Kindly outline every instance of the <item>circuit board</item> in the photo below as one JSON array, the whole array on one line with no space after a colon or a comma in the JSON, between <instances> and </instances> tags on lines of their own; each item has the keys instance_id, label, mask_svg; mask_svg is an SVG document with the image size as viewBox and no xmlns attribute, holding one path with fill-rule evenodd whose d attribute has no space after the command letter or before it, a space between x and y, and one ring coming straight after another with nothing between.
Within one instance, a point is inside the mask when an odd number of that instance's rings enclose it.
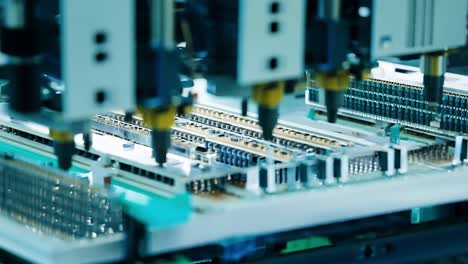
<instances>
[{"instance_id":1,"label":"circuit board","mask_svg":"<svg viewBox=\"0 0 468 264\"><path fill-rule=\"evenodd\" d=\"M461 105L445 105L440 126L431 123L432 114L413 109L425 105L417 100L419 88L376 80L357 85L355 82L348 92L345 107L338 125L327 124L320 120L320 115L306 123L280 121L274 132L272 142L264 141L257 121L253 115L243 116L229 110L201 104L195 105L190 116L177 116L172 131L172 146L165 166L155 164L150 146L150 129L146 127L139 116L129 119L116 112L96 116L91 120L93 147L85 151L80 134L74 138L77 145L72 168L68 173L54 169L57 165L47 128L12 119L4 114L0 120L1 167L7 175L21 174L27 181L8 177L0 183L0 195L14 191L20 206L12 207L12 198L0 200L1 217L24 227L44 239L75 241L70 247L81 247L86 241L97 240L102 247L125 242L121 233L126 230L122 220L124 214L130 215L148 226L147 237L151 243L142 253L150 255L214 243L223 243L232 239L292 230L325 223L341 221L433 204L422 192L412 192L416 188L439 193L437 203L464 199L464 192L453 192L447 178L463 182L466 169L458 165L464 162L466 143L461 126L447 126L446 116L454 116L461 121ZM294 241L317 241L315 237L292 240L284 250L285 254L296 251ZM309 104L319 100L318 91L311 86L306 93ZM446 103L461 104L463 100L446 94ZM119 257L102 254L96 259L105 260ZM63 192L77 194L65 201ZM44 207L48 198L53 200L53 207ZM320 238L320 245L331 244L326 238ZM351 209L360 204L367 205L356 212ZM40 245L35 245L35 250L49 252ZM367 91L369 85L376 88L372 94ZM260 223L254 219L276 219ZM372 114L377 118L362 122ZM25 186L31 180L35 185ZM68 259L64 250L63 259Z\"/></svg>"}]
</instances>

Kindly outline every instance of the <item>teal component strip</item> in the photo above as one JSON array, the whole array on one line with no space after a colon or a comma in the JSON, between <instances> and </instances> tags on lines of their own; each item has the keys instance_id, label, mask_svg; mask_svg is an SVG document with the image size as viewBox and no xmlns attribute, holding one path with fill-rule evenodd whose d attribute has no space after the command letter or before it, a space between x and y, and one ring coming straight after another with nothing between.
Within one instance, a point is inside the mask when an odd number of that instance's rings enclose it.
<instances>
[{"instance_id":1,"label":"teal component strip","mask_svg":"<svg viewBox=\"0 0 468 264\"><path fill-rule=\"evenodd\" d=\"M9 153L19 157L25 158L27 160L36 164L49 164L58 169L57 159L49 157L30 151L17 146L9 144L5 142L0 142L0 153ZM89 172L79 167L73 166L72 167L69 172L76 173L80 173L82 174Z\"/></svg>"},{"instance_id":2,"label":"teal component strip","mask_svg":"<svg viewBox=\"0 0 468 264\"><path fill-rule=\"evenodd\" d=\"M177 195L169 198L160 196L127 183L119 180L118 178L113 177L111 181L111 191L117 194L121 201L126 212L133 217L143 223L150 228L163 228L183 223L188 221L192 208L190 201L190 195L187 193Z\"/></svg>"},{"instance_id":3,"label":"teal component strip","mask_svg":"<svg viewBox=\"0 0 468 264\"><path fill-rule=\"evenodd\" d=\"M312 120L316 120L316 113L315 108L314 110L313 108L309 110L307 115L307 119L308 118Z\"/></svg>"},{"instance_id":4,"label":"teal component strip","mask_svg":"<svg viewBox=\"0 0 468 264\"><path fill-rule=\"evenodd\" d=\"M400 144L400 126L397 124L390 126L390 143L395 144Z\"/></svg>"},{"instance_id":5,"label":"teal component strip","mask_svg":"<svg viewBox=\"0 0 468 264\"><path fill-rule=\"evenodd\" d=\"M192 208L189 194L180 194L170 198L163 197L124 182L120 181L116 178L112 178L111 185L111 189L117 194L128 213L151 228L161 228L185 222L189 219ZM8 143L0 141L0 153L9 153L34 163L39 164L49 164L54 167L58 167L56 158L48 157ZM89 172L74 165L70 170L71 173L82 174Z\"/></svg>"}]
</instances>

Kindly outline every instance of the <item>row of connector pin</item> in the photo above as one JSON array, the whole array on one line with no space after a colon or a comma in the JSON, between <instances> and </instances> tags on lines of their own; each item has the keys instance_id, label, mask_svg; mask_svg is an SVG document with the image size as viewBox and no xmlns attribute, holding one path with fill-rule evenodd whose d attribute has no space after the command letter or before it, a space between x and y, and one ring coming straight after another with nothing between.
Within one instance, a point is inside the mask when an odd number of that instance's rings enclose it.
<instances>
[{"instance_id":1,"label":"row of connector pin","mask_svg":"<svg viewBox=\"0 0 468 264\"><path fill-rule=\"evenodd\" d=\"M451 161L453 158L453 153L451 153L447 144L436 144L434 145L426 146L418 149L409 151L408 160L410 164L419 163L434 163Z\"/></svg>"},{"instance_id":2,"label":"row of connector pin","mask_svg":"<svg viewBox=\"0 0 468 264\"><path fill-rule=\"evenodd\" d=\"M273 164L261 161L260 165L261 169L259 177L260 181L258 185L268 193L274 193L285 188L280 186L286 186L287 190L292 190L304 188L313 188L325 185L343 184L352 181L358 181L362 179L369 179L373 177L380 177L385 176L390 177L398 174L405 174L408 169L408 153L407 149L401 146L386 146L388 147L368 148L354 153L346 154L335 153L328 155L308 155L300 158L291 163Z\"/></svg>"},{"instance_id":3,"label":"row of connector pin","mask_svg":"<svg viewBox=\"0 0 468 264\"><path fill-rule=\"evenodd\" d=\"M378 156L376 153L375 155L371 155L360 157L356 157L349 160L349 175L354 175L370 173L378 171L381 169L379 162Z\"/></svg>"},{"instance_id":4,"label":"row of connector pin","mask_svg":"<svg viewBox=\"0 0 468 264\"><path fill-rule=\"evenodd\" d=\"M0 213L6 215L38 232L56 236L62 239L70 239L93 238L122 231L122 209L120 204L109 196L105 190L97 188L63 173L43 166L34 165L20 160L10 155L4 154L0 159Z\"/></svg>"},{"instance_id":5,"label":"row of connector pin","mask_svg":"<svg viewBox=\"0 0 468 264\"><path fill-rule=\"evenodd\" d=\"M259 139L261 138L261 130L258 124L258 122L243 116L220 111L201 106L196 106L191 117L193 121L226 130L233 131L240 134ZM301 150L314 149L318 152L325 150L342 146L348 146L350 142L341 141L323 136L280 125L277 125L274 131L274 136L273 143L281 143L288 147L300 146Z\"/></svg>"},{"instance_id":6,"label":"row of connector pin","mask_svg":"<svg viewBox=\"0 0 468 264\"><path fill-rule=\"evenodd\" d=\"M265 143L250 138L234 135L205 124L179 118L178 119L173 129L173 134L174 138L183 139L190 142L194 142L205 145L209 153L215 153L217 162L241 168L246 168L256 166L259 161L264 161L267 154L267 146L262 145ZM336 164L342 164L338 162L332 165L335 169L332 177L339 178L342 174L344 179L351 175L355 175L375 172L381 169L376 155L370 155L368 156L358 156L346 161L346 165L342 169L338 169ZM273 157L276 162L289 162L295 160L294 156L288 149L284 148L273 147ZM280 169L275 172L275 184L282 184L286 182L287 175L291 173L284 169ZM323 165L320 173L318 173L319 177L323 177L323 180L328 177L323 176L327 174L324 169L327 166ZM294 132L280 127L280 131L287 135L291 135ZM320 155L320 153L315 153L308 148L307 155L313 154ZM293 178L300 178L299 174Z\"/></svg>"},{"instance_id":7,"label":"row of connector pin","mask_svg":"<svg viewBox=\"0 0 468 264\"><path fill-rule=\"evenodd\" d=\"M404 121L415 124L455 132L468 133L468 99L466 96L449 92L444 92L440 109L440 124L435 124L431 123L435 119L435 113L429 110L428 102L424 100L422 88L416 86L406 85L388 81L374 80L359 81L353 79L345 95L344 108L351 111L352 115L361 113L383 117L390 119L397 123ZM310 88L308 97L311 102L319 103L320 98L318 89Z\"/></svg>"},{"instance_id":8,"label":"row of connector pin","mask_svg":"<svg viewBox=\"0 0 468 264\"><path fill-rule=\"evenodd\" d=\"M176 124L174 130L178 130L180 132L185 132L203 137L206 143L206 144L215 143L216 145L220 145L236 149L246 152L256 154L264 157L268 155L268 148L272 149L273 158L282 161L288 161L294 158L294 151L281 146L269 144L263 141L230 133L220 130L201 124L195 123L191 121L187 121L179 120Z\"/></svg>"},{"instance_id":9,"label":"row of connector pin","mask_svg":"<svg viewBox=\"0 0 468 264\"><path fill-rule=\"evenodd\" d=\"M248 167L256 164L249 160L253 157L265 157L267 154L267 146L261 141L224 132L215 128L187 120L183 120L178 118L172 130L173 140L178 141L194 143L200 146L206 147L211 151L216 153L218 162L238 167ZM133 127L139 127L132 130L126 130L127 126L123 120L116 120L113 116L95 118L94 128L100 131L116 136L122 137L126 136L130 139L140 144L149 145L149 140L146 135L150 131L146 128L141 128L136 124L129 124ZM276 160L285 161L292 159L293 155L290 150L277 146L271 146L273 150L273 155ZM149 131L142 133L140 132L145 130ZM242 157L248 158L246 160Z\"/></svg>"},{"instance_id":10,"label":"row of connector pin","mask_svg":"<svg viewBox=\"0 0 468 264\"><path fill-rule=\"evenodd\" d=\"M263 142L250 138L227 133L213 127L192 121L182 119L178 118L173 129L173 138L187 140L191 142L203 143L206 147L209 153L216 153L216 161L228 165L241 168L247 168L258 165L258 162L264 161L267 154L267 147ZM204 180L195 180L186 187L190 192L198 194L205 193L214 193L222 191L222 187L227 181L218 180L216 185L214 181ZM278 159L273 162L287 162L291 161L293 157L286 148L273 147L273 157ZM288 175L292 173L292 169L280 169L274 171L275 175L274 184L279 185L287 183ZM243 185L247 177L245 176L238 179L238 185ZM114 122L109 122L108 118L105 120L107 125L114 125L118 123ZM299 180L299 171L293 175L295 179ZM119 129L127 126L118 125ZM308 153L311 154L314 152L309 150ZM120 119L119 122L125 122Z\"/></svg>"},{"instance_id":11,"label":"row of connector pin","mask_svg":"<svg viewBox=\"0 0 468 264\"><path fill-rule=\"evenodd\" d=\"M253 138L261 140L261 132L241 127L235 124L231 124L210 119L202 116L192 115L191 120L195 122L209 126L227 131L230 131L244 136ZM295 148L299 150L317 152L323 152L327 149L315 146L317 145L308 144L305 142L301 142L295 141L290 138L285 136L281 137L274 137L272 142L280 145L286 147ZM305 137L303 140L307 140ZM315 140L316 138L311 139Z\"/></svg>"},{"instance_id":12,"label":"row of connector pin","mask_svg":"<svg viewBox=\"0 0 468 264\"><path fill-rule=\"evenodd\" d=\"M257 165L257 160L260 158L259 155L254 154L238 149L211 142L207 144L209 150L213 152L217 153L217 160L218 162L226 164L237 167L245 168Z\"/></svg>"},{"instance_id":13,"label":"row of connector pin","mask_svg":"<svg viewBox=\"0 0 468 264\"><path fill-rule=\"evenodd\" d=\"M306 152L297 152L301 157L305 154L315 157L317 164L308 169L300 160L301 158L292 153L286 148L272 145L274 157L273 166L280 166L271 173L273 178L265 181L265 176L260 175L261 183L265 189L272 184L276 186L285 184L289 186L304 185L309 186L311 182L325 184L330 184L338 182L345 182L362 174L375 173L381 172L386 175L391 176L398 172L403 173L407 171L409 163L421 161L425 157L433 157L437 159L445 159L446 154L434 154L438 150L448 150L445 148L429 147L419 151L408 151L401 146L387 147L380 150L371 151L366 154L359 151L352 155L329 152L325 156L312 151ZM208 153L215 153L217 162L240 168L249 168L258 165L265 166L267 151L267 147L263 142L244 136L213 127L209 124L200 123L195 121L178 118L173 129L173 135L175 139L181 139L198 143L206 147ZM210 184L192 183L189 188L196 192L204 192L209 189L216 190L220 188L204 188ZM290 167L279 168L288 164L296 164L294 169ZM284 134L291 134L291 131L283 130ZM204 187L195 189L195 185Z\"/></svg>"},{"instance_id":14,"label":"row of connector pin","mask_svg":"<svg viewBox=\"0 0 468 264\"><path fill-rule=\"evenodd\" d=\"M202 180L194 180L187 184L187 190L192 193L196 194L205 193L212 193L210 194L220 193L224 192L224 187L226 182L230 181L231 180L227 177L225 178L206 179Z\"/></svg>"}]
</instances>

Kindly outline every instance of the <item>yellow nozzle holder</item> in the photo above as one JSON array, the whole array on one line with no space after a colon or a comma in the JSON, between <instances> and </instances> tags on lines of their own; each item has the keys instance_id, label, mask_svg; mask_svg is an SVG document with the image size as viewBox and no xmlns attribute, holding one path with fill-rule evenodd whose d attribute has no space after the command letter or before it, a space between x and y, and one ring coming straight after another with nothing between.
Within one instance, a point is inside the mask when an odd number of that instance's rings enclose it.
<instances>
[{"instance_id":1,"label":"yellow nozzle holder","mask_svg":"<svg viewBox=\"0 0 468 264\"><path fill-rule=\"evenodd\" d=\"M54 140L58 142L62 142L62 143L66 142L70 142L74 140L74 138L73 134L68 131L61 131L50 129L49 134L50 137Z\"/></svg>"},{"instance_id":2,"label":"yellow nozzle holder","mask_svg":"<svg viewBox=\"0 0 468 264\"><path fill-rule=\"evenodd\" d=\"M284 86L285 86L284 82L279 82L275 83L261 84L253 86L252 99L260 105L268 108L273 109L277 107L282 100L284 95Z\"/></svg>"},{"instance_id":3,"label":"yellow nozzle holder","mask_svg":"<svg viewBox=\"0 0 468 264\"><path fill-rule=\"evenodd\" d=\"M316 86L330 91L340 91L344 90L349 87L350 83L350 74L348 70L338 70L340 71L326 72L315 72L315 73L314 77Z\"/></svg>"},{"instance_id":4,"label":"yellow nozzle holder","mask_svg":"<svg viewBox=\"0 0 468 264\"><path fill-rule=\"evenodd\" d=\"M371 70L372 69L363 69L360 74L361 74L361 80L368 80L370 78Z\"/></svg>"},{"instance_id":5,"label":"yellow nozzle holder","mask_svg":"<svg viewBox=\"0 0 468 264\"><path fill-rule=\"evenodd\" d=\"M193 109L193 106L191 105L185 105L187 106L183 106L181 109L181 114L183 115L187 115L191 113L192 113Z\"/></svg>"},{"instance_id":6,"label":"yellow nozzle holder","mask_svg":"<svg viewBox=\"0 0 468 264\"><path fill-rule=\"evenodd\" d=\"M447 52L443 52L441 53L425 54L424 57L423 69L423 73L426 75L433 76L442 76L444 75L446 71L447 57L448 53Z\"/></svg>"},{"instance_id":7,"label":"yellow nozzle holder","mask_svg":"<svg viewBox=\"0 0 468 264\"><path fill-rule=\"evenodd\" d=\"M176 110L176 106L171 106L163 110L147 108L142 107L138 108L138 111L141 115L143 119L143 123L148 127L152 129L159 130L169 130L173 126L175 122Z\"/></svg>"},{"instance_id":8,"label":"yellow nozzle holder","mask_svg":"<svg viewBox=\"0 0 468 264\"><path fill-rule=\"evenodd\" d=\"M290 92L294 93L295 92L302 90L304 90L307 86L307 79L305 78L303 79L289 80L285 82L284 83L284 87L285 93Z\"/></svg>"}]
</instances>

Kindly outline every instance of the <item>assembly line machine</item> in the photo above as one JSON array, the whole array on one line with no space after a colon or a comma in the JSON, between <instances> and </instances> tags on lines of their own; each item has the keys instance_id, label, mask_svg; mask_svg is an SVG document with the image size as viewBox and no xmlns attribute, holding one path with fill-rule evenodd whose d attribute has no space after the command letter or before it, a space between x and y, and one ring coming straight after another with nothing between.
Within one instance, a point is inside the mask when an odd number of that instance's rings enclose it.
<instances>
[{"instance_id":1,"label":"assembly line machine","mask_svg":"<svg viewBox=\"0 0 468 264\"><path fill-rule=\"evenodd\" d=\"M1 0L0 57L0 221L0 263L402 263L427 261L437 263L466 263L468 248L468 76L452 73L450 60L465 53L468 3L464 0L79 0Z\"/></svg>"}]
</instances>

